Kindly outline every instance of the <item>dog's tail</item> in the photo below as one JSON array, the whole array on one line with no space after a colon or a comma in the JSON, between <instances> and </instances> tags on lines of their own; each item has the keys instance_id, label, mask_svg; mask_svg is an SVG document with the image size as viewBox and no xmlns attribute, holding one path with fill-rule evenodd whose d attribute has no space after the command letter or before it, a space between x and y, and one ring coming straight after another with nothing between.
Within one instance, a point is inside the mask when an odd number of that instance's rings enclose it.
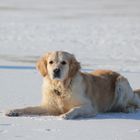
<instances>
[{"instance_id":1,"label":"dog's tail","mask_svg":"<svg viewBox=\"0 0 140 140\"><path fill-rule=\"evenodd\" d=\"M136 103L138 108L140 108L140 89L135 89L137 90L133 90L134 95L134 99Z\"/></svg>"},{"instance_id":2,"label":"dog's tail","mask_svg":"<svg viewBox=\"0 0 140 140\"><path fill-rule=\"evenodd\" d=\"M140 99L140 89L135 89L137 90L133 90L134 94L137 94Z\"/></svg>"}]
</instances>

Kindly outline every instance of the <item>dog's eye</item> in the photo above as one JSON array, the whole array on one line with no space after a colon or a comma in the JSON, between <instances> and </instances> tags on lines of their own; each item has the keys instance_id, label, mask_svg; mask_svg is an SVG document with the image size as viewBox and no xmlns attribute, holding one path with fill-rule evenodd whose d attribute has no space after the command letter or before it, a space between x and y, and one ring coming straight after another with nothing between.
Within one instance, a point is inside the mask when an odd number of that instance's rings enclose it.
<instances>
[{"instance_id":1,"label":"dog's eye","mask_svg":"<svg viewBox=\"0 0 140 140\"><path fill-rule=\"evenodd\" d=\"M64 65L66 64L66 61L62 61L61 64Z\"/></svg>"},{"instance_id":2,"label":"dog's eye","mask_svg":"<svg viewBox=\"0 0 140 140\"><path fill-rule=\"evenodd\" d=\"M55 62L51 61L50 60L49 64L53 64Z\"/></svg>"}]
</instances>

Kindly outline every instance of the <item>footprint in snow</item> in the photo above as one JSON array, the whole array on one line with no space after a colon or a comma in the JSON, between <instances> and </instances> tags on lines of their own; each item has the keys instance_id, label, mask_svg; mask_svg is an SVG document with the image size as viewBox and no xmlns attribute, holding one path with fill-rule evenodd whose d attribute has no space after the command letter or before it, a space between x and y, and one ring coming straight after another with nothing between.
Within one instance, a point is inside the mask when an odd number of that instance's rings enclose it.
<instances>
[{"instance_id":1,"label":"footprint in snow","mask_svg":"<svg viewBox=\"0 0 140 140\"><path fill-rule=\"evenodd\" d=\"M23 138L25 136L18 135L14 137L18 138Z\"/></svg>"},{"instance_id":2,"label":"footprint in snow","mask_svg":"<svg viewBox=\"0 0 140 140\"><path fill-rule=\"evenodd\" d=\"M0 126L11 126L13 124L7 123L4 123L0 124Z\"/></svg>"},{"instance_id":3,"label":"footprint in snow","mask_svg":"<svg viewBox=\"0 0 140 140\"><path fill-rule=\"evenodd\" d=\"M7 132L7 130L0 130L0 134L8 133Z\"/></svg>"},{"instance_id":4,"label":"footprint in snow","mask_svg":"<svg viewBox=\"0 0 140 140\"><path fill-rule=\"evenodd\" d=\"M32 131L43 132L55 132L60 130L47 128L45 129L36 129Z\"/></svg>"}]
</instances>

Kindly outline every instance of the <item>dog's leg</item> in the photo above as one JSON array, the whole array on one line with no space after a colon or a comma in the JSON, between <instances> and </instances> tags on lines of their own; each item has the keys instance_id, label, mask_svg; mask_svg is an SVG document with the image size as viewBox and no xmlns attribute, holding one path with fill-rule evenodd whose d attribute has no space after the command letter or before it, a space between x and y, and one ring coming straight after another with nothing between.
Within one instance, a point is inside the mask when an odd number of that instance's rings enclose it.
<instances>
[{"instance_id":1,"label":"dog's leg","mask_svg":"<svg viewBox=\"0 0 140 140\"><path fill-rule=\"evenodd\" d=\"M115 89L116 99L117 101L115 106L119 108L121 108L122 111L127 113L130 112L135 112L133 111L137 108L135 107L140 107L140 99L139 99L137 94L134 93L127 79L122 76L119 76L116 83L116 91Z\"/></svg>"},{"instance_id":2,"label":"dog's leg","mask_svg":"<svg viewBox=\"0 0 140 140\"><path fill-rule=\"evenodd\" d=\"M88 117L95 116L97 113L96 112L91 105L83 105L81 106L72 108L71 110L66 113L61 115L62 118L67 119L74 119L80 117Z\"/></svg>"},{"instance_id":3,"label":"dog's leg","mask_svg":"<svg viewBox=\"0 0 140 140\"><path fill-rule=\"evenodd\" d=\"M6 116L10 116L10 117L14 116L18 116L31 115L47 115L47 113L48 113L46 108L42 106L36 106L34 107L28 107L20 109L16 109L10 110L5 113Z\"/></svg>"}]
</instances>

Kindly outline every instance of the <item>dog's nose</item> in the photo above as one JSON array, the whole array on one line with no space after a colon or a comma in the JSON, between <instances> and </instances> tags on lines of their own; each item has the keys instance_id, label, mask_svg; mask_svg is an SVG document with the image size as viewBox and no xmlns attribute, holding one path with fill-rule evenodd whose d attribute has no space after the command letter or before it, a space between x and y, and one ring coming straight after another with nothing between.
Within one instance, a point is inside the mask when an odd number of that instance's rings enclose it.
<instances>
[{"instance_id":1,"label":"dog's nose","mask_svg":"<svg viewBox=\"0 0 140 140\"><path fill-rule=\"evenodd\" d=\"M60 78L60 70L61 69L57 68L53 70L53 74L54 78Z\"/></svg>"},{"instance_id":2,"label":"dog's nose","mask_svg":"<svg viewBox=\"0 0 140 140\"><path fill-rule=\"evenodd\" d=\"M60 73L60 69L58 68L57 68L52 71L56 74Z\"/></svg>"}]
</instances>

